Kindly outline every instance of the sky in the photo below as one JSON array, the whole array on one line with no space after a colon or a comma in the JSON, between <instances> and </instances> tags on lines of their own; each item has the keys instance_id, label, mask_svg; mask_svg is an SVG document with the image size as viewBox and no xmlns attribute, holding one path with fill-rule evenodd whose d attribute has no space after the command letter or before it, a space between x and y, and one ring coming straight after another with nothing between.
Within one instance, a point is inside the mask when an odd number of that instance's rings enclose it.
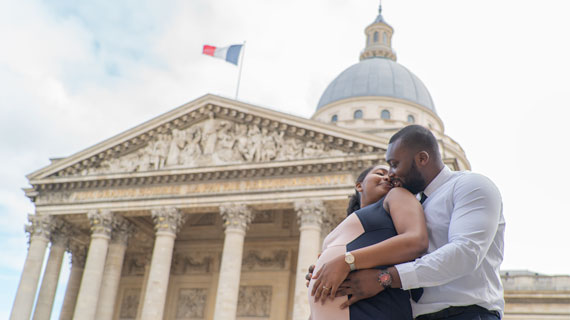
<instances>
[{"instance_id":1,"label":"sky","mask_svg":"<svg viewBox=\"0 0 570 320\"><path fill-rule=\"evenodd\" d=\"M18 1L0 0L0 199L0 318L8 319L27 252L27 239L23 228L34 208L21 189L28 186L25 175L49 164L49 158L68 156L208 93L235 98L238 67L201 54L203 44L224 46L246 42L239 96L239 100L306 118L310 118L325 87L342 71L357 62L365 40L363 29L377 16L378 0L288 0L206 0L42 1L26 0ZM565 202L570 174L565 165L570 157L567 124L570 118L568 79L570 72L570 51L566 31L570 29L569 2L556 0L530 1L384 0L383 16L394 29L393 46L398 55L398 61L421 79L430 91L438 114L445 124L445 133L462 145L474 171L490 176L502 192L506 224L504 269L525 269L547 274L570 274L570 258L568 254L570 211ZM52 318L57 320L69 270L67 257L62 271Z\"/></svg>"}]
</instances>

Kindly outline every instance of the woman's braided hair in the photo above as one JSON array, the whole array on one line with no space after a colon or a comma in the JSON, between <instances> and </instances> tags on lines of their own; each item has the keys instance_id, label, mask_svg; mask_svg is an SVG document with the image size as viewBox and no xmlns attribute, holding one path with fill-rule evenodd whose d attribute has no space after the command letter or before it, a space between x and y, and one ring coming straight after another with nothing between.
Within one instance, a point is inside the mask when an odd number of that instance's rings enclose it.
<instances>
[{"instance_id":1,"label":"woman's braided hair","mask_svg":"<svg viewBox=\"0 0 570 320\"><path fill-rule=\"evenodd\" d=\"M347 216L361 208L360 197L360 196L359 192L355 189L355 193L354 194L350 196L347 211ZM358 183L362 183L364 179L367 175L374 167L375 166L371 166L362 171L355 182L355 184Z\"/></svg>"}]
</instances>

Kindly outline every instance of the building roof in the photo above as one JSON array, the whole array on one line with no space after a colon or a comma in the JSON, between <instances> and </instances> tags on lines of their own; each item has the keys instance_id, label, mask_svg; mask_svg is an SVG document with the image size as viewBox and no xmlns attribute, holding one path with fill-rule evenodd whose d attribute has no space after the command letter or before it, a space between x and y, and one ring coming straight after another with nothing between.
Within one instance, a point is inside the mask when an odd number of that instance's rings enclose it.
<instances>
[{"instance_id":1,"label":"building roof","mask_svg":"<svg viewBox=\"0 0 570 320\"><path fill-rule=\"evenodd\" d=\"M331 82L322 95L318 103L317 110L333 102L354 97L374 96L393 97L413 102L421 105L435 112L435 108L429 92L421 80L405 67L390 59L379 57L365 59L353 65L345 70Z\"/></svg>"}]
</instances>

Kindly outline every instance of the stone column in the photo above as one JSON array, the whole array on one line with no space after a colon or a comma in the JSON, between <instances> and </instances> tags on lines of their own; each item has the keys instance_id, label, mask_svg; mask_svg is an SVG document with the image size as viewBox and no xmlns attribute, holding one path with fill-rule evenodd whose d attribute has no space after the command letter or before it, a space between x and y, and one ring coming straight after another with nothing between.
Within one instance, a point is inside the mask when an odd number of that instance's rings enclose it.
<instances>
[{"instance_id":1,"label":"stone column","mask_svg":"<svg viewBox=\"0 0 570 320\"><path fill-rule=\"evenodd\" d=\"M111 212L107 210L99 211L100 210L87 212L91 225L91 238L84 270L77 300L77 304L74 311L74 319L91 320L95 319L96 308L98 300L108 247L111 235L113 216Z\"/></svg>"},{"instance_id":2,"label":"stone column","mask_svg":"<svg viewBox=\"0 0 570 320\"><path fill-rule=\"evenodd\" d=\"M18 288L14 302L10 318L12 320L28 320L31 314L44 258L45 253L50 236L50 230L51 216L35 214L37 215L28 215L29 224L24 228L30 235L28 253L26 259Z\"/></svg>"},{"instance_id":3,"label":"stone column","mask_svg":"<svg viewBox=\"0 0 570 320\"><path fill-rule=\"evenodd\" d=\"M68 250L71 254L71 269L60 314L60 320L72 320L75 307L83 274L87 252L87 248L86 245L76 242L70 242Z\"/></svg>"},{"instance_id":4,"label":"stone column","mask_svg":"<svg viewBox=\"0 0 570 320\"><path fill-rule=\"evenodd\" d=\"M133 231L133 226L125 219L121 217L115 217L113 223L113 228L111 242L108 250L98 303L97 302L96 320L111 320L113 316L115 307L115 303L118 291L122 268L127 247L127 241L129 236Z\"/></svg>"},{"instance_id":5,"label":"stone column","mask_svg":"<svg viewBox=\"0 0 570 320\"><path fill-rule=\"evenodd\" d=\"M143 304L144 306L144 301L146 290L147 285L149 277L150 269L150 264L152 256L152 251L153 250L149 249L149 252L144 254L143 260L144 262L144 270L141 289L138 304L136 316L136 320L140 320L141 319Z\"/></svg>"},{"instance_id":6,"label":"stone column","mask_svg":"<svg viewBox=\"0 0 570 320\"><path fill-rule=\"evenodd\" d=\"M51 318L51 314L64 255L67 245L69 232L72 230L71 226L63 221L62 219L53 217L51 236L51 245L50 252L45 270L36 305L33 318L35 320L47 320Z\"/></svg>"},{"instance_id":7,"label":"stone column","mask_svg":"<svg viewBox=\"0 0 570 320\"><path fill-rule=\"evenodd\" d=\"M214 316L214 320L229 320L236 319L236 315L240 280L244 240L247 227L253 218L252 212L247 208L245 204L235 204L231 203L220 206L220 213L224 221L225 231L225 236L219 277L215 307Z\"/></svg>"},{"instance_id":8,"label":"stone column","mask_svg":"<svg viewBox=\"0 0 570 320\"><path fill-rule=\"evenodd\" d=\"M152 210L152 217L155 224L156 236L153 251L148 279L144 296L144 303L142 308L141 319L145 320L162 319L165 305L172 258L176 233L182 225L184 221L182 214L176 208L171 207Z\"/></svg>"},{"instance_id":9,"label":"stone column","mask_svg":"<svg viewBox=\"0 0 570 320\"><path fill-rule=\"evenodd\" d=\"M300 231L299 245L295 283L293 320L307 320L310 314L310 307L308 303L308 295L305 276L308 271L308 267L312 264L314 264L321 249L321 227L323 220L326 220L324 203L320 200L304 199L294 203L295 210L299 221Z\"/></svg>"}]
</instances>

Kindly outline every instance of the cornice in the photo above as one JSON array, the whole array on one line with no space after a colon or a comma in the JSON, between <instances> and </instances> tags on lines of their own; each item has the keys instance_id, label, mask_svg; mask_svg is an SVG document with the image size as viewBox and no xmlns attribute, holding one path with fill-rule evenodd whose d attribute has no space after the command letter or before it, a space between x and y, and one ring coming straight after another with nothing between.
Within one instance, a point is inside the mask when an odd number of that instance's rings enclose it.
<instances>
[{"instance_id":1,"label":"cornice","mask_svg":"<svg viewBox=\"0 0 570 320\"><path fill-rule=\"evenodd\" d=\"M144 186L186 183L193 183L243 179L312 175L330 172L345 172L355 170L359 170L383 161L383 152L371 154L365 154L324 158L261 163L251 163L235 165L146 172L140 172L95 176L82 176L54 177L32 181L33 187L24 189L27 196L33 200L39 195L44 193L98 188Z\"/></svg>"},{"instance_id":2,"label":"cornice","mask_svg":"<svg viewBox=\"0 0 570 320\"><path fill-rule=\"evenodd\" d=\"M142 147L156 135L164 133L173 128L186 128L209 117L231 120L242 123L255 124L261 127L279 131L291 136L307 140L314 140L333 145L338 149L359 153L366 153L382 151L386 146L376 137L358 133L351 130L283 113L225 98L209 94L204 96L113 137L64 159L59 160L27 176L32 185L49 177L61 177L71 175L104 160L123 155Z\"/></svg>"}]
</instances>

